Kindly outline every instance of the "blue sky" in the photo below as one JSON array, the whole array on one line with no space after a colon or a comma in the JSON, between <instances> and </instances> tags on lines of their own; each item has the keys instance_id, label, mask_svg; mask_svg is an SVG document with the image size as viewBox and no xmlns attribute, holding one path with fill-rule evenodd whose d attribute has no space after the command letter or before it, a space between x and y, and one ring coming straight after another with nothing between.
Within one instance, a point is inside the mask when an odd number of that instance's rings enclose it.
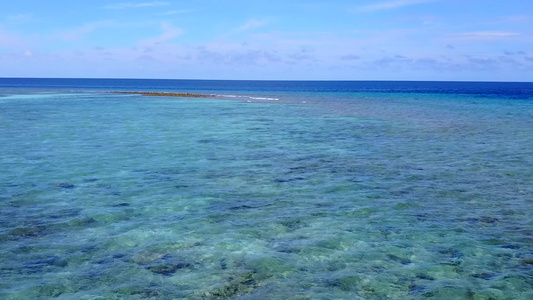
<instances>
[{"instance_id":1,"label":"blue sky","mask_svg":"<svg viewBox=\"0 0 533 300\"><path fill-rule=\"evenodd\" d=\"M328 0L219 0L159 0L119 1L0 0L0 77L71 77L122 78L333 80L466 80L489 81L533 81L533 0L399 0L368 1Z\"/></svg>"}]
</instances>

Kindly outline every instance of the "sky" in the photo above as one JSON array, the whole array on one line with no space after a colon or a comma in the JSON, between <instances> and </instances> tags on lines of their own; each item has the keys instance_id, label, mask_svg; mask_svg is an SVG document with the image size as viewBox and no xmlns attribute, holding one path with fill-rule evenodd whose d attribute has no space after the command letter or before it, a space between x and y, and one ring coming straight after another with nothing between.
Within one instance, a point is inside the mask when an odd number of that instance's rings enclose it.
<instances>
[{"instance_id":1,"label":"sky","mask_svg":"<svg viewBox=\"0 0 533 300\"><path fill-rule=\"evenodd\" d=\"M463 81L533 81L533 1L527 0L305 0L138 0L45 0L0 0L0 77L121 78L280 80L440 80Z\"/></svg>"}]
</instances>

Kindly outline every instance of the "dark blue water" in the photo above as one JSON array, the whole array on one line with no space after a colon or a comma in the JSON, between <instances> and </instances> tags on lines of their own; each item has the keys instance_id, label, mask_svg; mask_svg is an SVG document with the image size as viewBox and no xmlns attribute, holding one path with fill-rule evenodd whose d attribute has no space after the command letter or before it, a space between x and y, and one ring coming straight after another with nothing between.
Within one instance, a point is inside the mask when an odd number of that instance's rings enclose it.
<instances>
[{"instance_id":1,"label":"dark blue water","mask_svg":"<svg viewBox=\"0 0 533 300\"><path fill-rule=\"evenodd\" d=\"M0 299L533 299L533 85L529 83L411 82L331 82L74 79L0 79ZM139 95L105 93L110 90L192 92L216 95L211 98L148 97Z\"/></svg>"},{"instance_id":2,"label":"dark blue water","mask_svg":"<svg viewBox=\"0 0 533 300\"><path fill-rule=\"evenodd\" d=\"M533 92L533 83L527 82L452 82L396 81L254 81L220 80L167 80L145 79L56 79L34 78L0 78L0 88L24 88L70 90L111 90L168 91L172 90L185 91L229 91L262 92L315 92L322 93L326 92L345 93L371 92L392 93L431 93L485 95L496 95L521 99L531 99Z\"/></svg>"}]
</instances>

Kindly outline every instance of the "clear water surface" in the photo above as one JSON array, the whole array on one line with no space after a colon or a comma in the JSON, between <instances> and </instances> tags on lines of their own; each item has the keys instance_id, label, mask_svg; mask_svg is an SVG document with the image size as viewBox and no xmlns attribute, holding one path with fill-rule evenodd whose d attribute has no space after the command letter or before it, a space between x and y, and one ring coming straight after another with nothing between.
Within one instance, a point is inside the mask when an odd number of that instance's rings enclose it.
<instances>
[{"instance_id":1,"label":"clear water surface","mask_svg":"<svg viewBox=\"0 0 533 300\"><path fill-rule=\"evenodd\" d=\"M0 299L533 299L533 83L521 83L172 81L162 80L4 79L0 81ZM104 93L110 90L136 90L198 92L218 95L214 99L158 97Z\"/></svg>"}]
</instances>

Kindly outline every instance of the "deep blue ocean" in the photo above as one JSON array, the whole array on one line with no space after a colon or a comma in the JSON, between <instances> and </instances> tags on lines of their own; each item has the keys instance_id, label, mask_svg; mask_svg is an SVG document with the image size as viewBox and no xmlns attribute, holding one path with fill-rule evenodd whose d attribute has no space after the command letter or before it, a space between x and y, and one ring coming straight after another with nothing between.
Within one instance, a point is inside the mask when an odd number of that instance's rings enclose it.
<instances>
[{"instance_id":1,"label":"deep blue ocean","mask_svg":"<svg viewBox=\"0 0 533 300\"><path fill-rule=\"evenodd\" d=\"M201 80L81 79L0 79L0 299L533 299L533 83L338 81L229 81ZM112 91L151 91L207 94L209 98L192 98L108 93Z\"/></svg>"}]
</instances>

